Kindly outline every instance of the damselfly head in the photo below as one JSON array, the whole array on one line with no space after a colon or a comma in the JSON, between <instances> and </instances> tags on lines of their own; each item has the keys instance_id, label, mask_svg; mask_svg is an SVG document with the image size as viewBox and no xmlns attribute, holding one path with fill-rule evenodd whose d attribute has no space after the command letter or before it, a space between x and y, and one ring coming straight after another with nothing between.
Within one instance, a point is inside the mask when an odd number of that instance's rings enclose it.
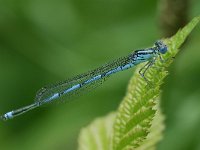
<instances>
[{"instance_id":1,"label":"damselfly head","mask_svg":"<svg viewBox=\"0 0 200 150\"><path fill-rule=\"evenodd\" d=\"M158 50L161 54L165 54L167 51L168 50L167 45L166 45L160 40L158 41L157 42L156 40L155 45L158 49Z\"/></svg>"}]
</instances>

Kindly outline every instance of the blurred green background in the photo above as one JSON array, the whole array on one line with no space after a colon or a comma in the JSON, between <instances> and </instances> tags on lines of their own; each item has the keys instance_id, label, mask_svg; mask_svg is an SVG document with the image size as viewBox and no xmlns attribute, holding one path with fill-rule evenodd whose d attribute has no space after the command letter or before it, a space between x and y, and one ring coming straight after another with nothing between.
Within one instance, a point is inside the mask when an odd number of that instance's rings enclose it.
<instances>
[{"instance_id":1,"label":"blurred green background","mask_svg":"<svg viewBox=\"0 0 200 150\"><path fill-rule=\"evenodd\" d=\"M2 114L13 109L32 103L37 90L47 84L55 82L92 69L109 61L129 53L134 49L151 46L155 41L161 37L161 32L158 25L159 12L158 5L158 1L153 0L63 0L1 0L0 4L0 113ZM77 148L77 140L80 129L90 123L94 118L106 115L108 112L116 110L125 93L128 81L133 73L133 69L113 76L99 88L80 97L71 102L45 106L6 122L0 122L0 149L5 150L74 150ZM170 70L170 74L166 80L163 86L162 108L166 116L166 128L163 141L158 146L158 150L200 150L200 58L200 25L198 25L192 33L189 39L182 50L176 58ZM190 6L189 19L200 14L200 0L192 0Z\"/></svg>"}]
</instances>

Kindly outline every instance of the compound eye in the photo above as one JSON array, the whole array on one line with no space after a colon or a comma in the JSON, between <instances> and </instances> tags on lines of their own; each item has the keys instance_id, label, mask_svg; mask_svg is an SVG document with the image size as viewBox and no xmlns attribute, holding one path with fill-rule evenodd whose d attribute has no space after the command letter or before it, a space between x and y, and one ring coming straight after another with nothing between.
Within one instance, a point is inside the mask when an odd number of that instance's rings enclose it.
<instances>
[{"instance_id":1,"label":"compound eye","mask_svg":"<svg viewBox=\"0 0 200 150\"><path fill-rule=\"evenodd\" d=\"M163 46L165 47L161 47L159 50L160 53L165 54L167 51L167 46Z\"/></svg>"}]
</instances>

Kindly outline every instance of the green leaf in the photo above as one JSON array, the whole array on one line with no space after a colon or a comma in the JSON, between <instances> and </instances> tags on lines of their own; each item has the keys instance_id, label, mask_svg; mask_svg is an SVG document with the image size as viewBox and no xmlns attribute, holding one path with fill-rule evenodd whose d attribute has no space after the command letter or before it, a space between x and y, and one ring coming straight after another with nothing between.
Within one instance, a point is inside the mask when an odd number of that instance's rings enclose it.
<instances>
[{"instance_id":1,"label":"green leaf","mask_svg":"<svg viewBox=\"0 0 200 150\"><path fill-rule=\"evenodd\" d=\"M162 133L162 132L164 129L165 128L164 123L164 116L161 111L160 108L159 104L157 104L155 108L156 112L152 122L152 124L149 130L149 133L146 138L140 145L139 147L135 148L135 150L155 150L156 148L156 144L163 138ZM158 99L158 103L159 101L161 99Z\"/></svg>"},{"instance_id":2,"label":"green leaf","mask_svg":"<svg viewBox=\"0 0 200 150\"><path fill-rule=\"evenodd\" d=\"M196 17L185 27L177 32L174 36L168 39L162 40L168 45L168 52L162 58L167 61L162 62L158 59L152 67L148 69L145 75L148 80L151 81L151 85L147 85L146 81L138 74L138 72L144 64L138 65L136 71L134 75L131 79L128 88L127 93L119 107L116 113L113 113L104 118L100 118L95 120L92 124L82 130L79 139L79 150L145 150L152 150L156 149L156 144L161 140L162 136L162 131L164 128L164 122L163 124L164 117L161 112L159 108L159 98L161 94L160 86L163 82L163 79L168 75L167 69L173 61L173 57L178 53L180 47L190 33L200 20L200 17Z\"/></svg>"},{"instance_id":3,"label":"green leaf","mask_svg":"<svg viewBox=\"0 0 200 150\"><path fill-rule=\"evenodd\" d=\"M114 120L115 118L115 113L111 113L105 117L96 119L87 127L82 129L79 138L79 150L111 150L112 148L111 143L112 145L112 139L111 141L113 131L112 129Z\"/></svg>"},{"instance_id":4,"label":"green leaf","mask_svg":"<svg viewBox=\"0 0 200 150\"><path fill-rule=\"evenodd\" d=\"M114 125L113 150L129 150L140 146L142 142L144 142L148 135L150 131L151 125L157 109L155 109L156 104L156 100L161 93L160 86L163 82L163 79L167 76L168 72L165 70L169 67L173 60L172 58L177 54L181 45L189 34L199 21L200 17L196 17L185 27L181 30L178 31L176 35L169 39L165 39L164 41L167 45L169 50L162 58L167 61L163 62L157 60L153 66L145 73L147 80L151 81L151 85L147 86L143 78L137 73L141 68L145 64L142 64L137 67L135 75L132 78L129 85L127 93L124 99L120 105L117 114Z\"/></svg>"},{"instance_id":5,"label":"green leaf","mask_svg":"<svg viewBox=\"0 0 200 150\"><path fill-rule=\"evenodd\" d=\"M113 131L112 129L115 117L116 117L116 113L111 113L105 117L99 118L95 120L87 127L82 129L79 138L79 150L112 150L112 137ZM153 150L155 149L155 145L162 137L162 132L164 128L164 124L163 123L164 117L161 112L159 108L159 106L158 104L156 109L158 110L155 115L154 120L153 118L151 129L150 127L150 132L147 136L147 139L135 150Z\"/></svg>"}]
</instances>

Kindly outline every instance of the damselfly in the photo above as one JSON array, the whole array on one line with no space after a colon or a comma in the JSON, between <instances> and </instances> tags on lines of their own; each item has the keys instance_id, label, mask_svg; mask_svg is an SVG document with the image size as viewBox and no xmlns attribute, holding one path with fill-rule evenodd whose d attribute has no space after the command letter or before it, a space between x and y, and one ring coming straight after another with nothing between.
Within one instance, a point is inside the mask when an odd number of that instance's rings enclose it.
<instances>
[{"instance_id":1,"label":"damselfly","mask_svg":"<svg viewBox=\"0 0 200 150\"><path fill-rule=\"evenodd\" d=\"M54 84L41 88L37 93L35 98L35 102L33 104L8 112L1 116L2 120L7 120L15 117L47 103L50 103L56 100L60 97L64 95L71 95L80 93L82 91L87 88L93 87L94 85L102 83L105 79L109 77L113 74L133 67L134 66L143 62L147 62L143 68L139 71L140 75L147 81L145 77L145 73L151 65L155 62L156 58L160 58L162 61L161 55L166 53L168 49L166 45L161 41L157 41L153 47L148 48L134 51L134 52L124 57L118 59L112 62L106 64L98 68L83 74L78 75L73 78Z\"/></svg>"}]
</instances>

